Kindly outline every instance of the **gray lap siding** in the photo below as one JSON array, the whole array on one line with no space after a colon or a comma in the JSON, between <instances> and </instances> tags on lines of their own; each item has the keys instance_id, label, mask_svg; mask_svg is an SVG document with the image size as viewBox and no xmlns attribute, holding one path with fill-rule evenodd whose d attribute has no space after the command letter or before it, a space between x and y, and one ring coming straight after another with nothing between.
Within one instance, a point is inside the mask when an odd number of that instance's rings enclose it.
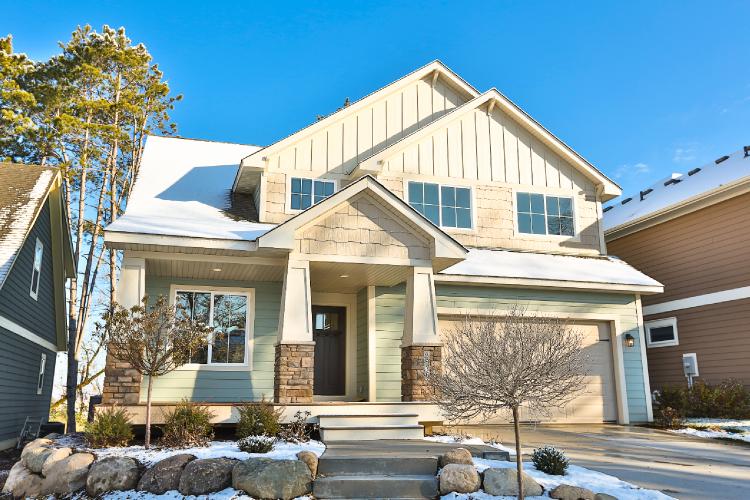
<instances>
[{"instance_id":1,"label":"gray lap siding","mask_svg":"<svg viewBox=\"0 0 750 500\"><path fill-rule=\"evenodd\" d=\"M0 397L0 444L4 441L17 437L27 416L46 419L48 415L55 369L56 353L40 346L0 327ZM42 394L37 394L38 377L42 352L47 355Z\"/></svg>"}]
</instances>

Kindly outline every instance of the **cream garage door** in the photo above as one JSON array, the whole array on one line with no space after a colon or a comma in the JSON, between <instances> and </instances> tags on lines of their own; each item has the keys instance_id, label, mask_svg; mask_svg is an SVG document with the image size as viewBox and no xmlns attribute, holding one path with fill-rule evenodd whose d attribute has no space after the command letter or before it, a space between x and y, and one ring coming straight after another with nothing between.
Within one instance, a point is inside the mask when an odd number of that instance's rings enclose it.
<instances>
[{"instance_id":1,"label":"cream garage door","mask_svg":"<svg viewBox=\"0 0 750 500\"><path fill-rule=\"evenodd\" d=\"M617 421L617 412L612 350L609 324L605 323L581 322L570 326L583 335L584 348L589 358L587 369L586 385L582 392L577 395L574 400L561 409L551 409L549 415L533 414L527 410L522 411L522 420L561 423L592 423L612 421ZM441 336L447 336L455 329L454 324L461 319L453 317L441 317L439 321ZM507 423L510 419L510 413L491 419L488 423Z\"/></svg>"}]
</instances>

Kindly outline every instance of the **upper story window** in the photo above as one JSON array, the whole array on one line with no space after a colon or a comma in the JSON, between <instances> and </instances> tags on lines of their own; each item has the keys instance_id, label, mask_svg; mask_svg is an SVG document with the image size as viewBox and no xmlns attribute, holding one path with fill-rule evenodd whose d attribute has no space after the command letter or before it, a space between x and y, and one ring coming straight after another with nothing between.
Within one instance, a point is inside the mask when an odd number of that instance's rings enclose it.
<instances>
[{"instance_id":1,"label":"upper story window","mask_svg":"<svg viewBox=\"0 0 750 500\"><path fill-rule=\"evenodd\" d=\"M32 273L30 289L30 296L35 300L37 300L39 290L43 255L44 249L42 242L37 237L36 241Z\"/></svg>"},{"instance_id":2,"label":"upper story window","mask_svg":"<svg viewBox=\"0 0 750 500\"><path fill-rule=\"evenodd\" d=\"M674 317L667 318L646 322L644 326L646 337L648 347L657 347L674 346L679 345L677 327L677 319Z\"/></svg>"},{"instance_id":3,"label":"upper story window","mask_svg":"<svg viewBox=\"0 0 750 500\"><path fill-rule=\"evenodd\" d=\"M213 332L207 346L193 353L190 362L196 364L222 365L239 364L246 364L248 353L248 294L237 292L199 291L177 290L176 295L176 303L182 307L187 315L194 321L198 321L213 327Z\"/></svg>"},{"instance_id":4,"label":"upper story window","mask_svg":"<svg viewBox=\"0 0 750 500\"><path fill-rule=\"evenodd\" d=\"M442 186L432 183L409 181L408 186L408 201L411 206L429 220L438 226L456 228L472 228L471 204L471 189L466 187Z\"/></svg>"},{"instance_id":5,"label":"upper story window","mask_svg":"<svg viewBox=\"0 0 750 500\"><path fill-rule=\"evenodd\" d=\"M291 201L290 206L292 210L304 210L333 194L335 189L335 185L334 181L316 179L302 178L291 178Z\"/></svg>"},{"instance_id":6,"label":"upper story window","mask_svg":"<svg viewBox=\"0 0 750 500\"><path fill-rule=\"evenodd\" d=\"M518 229L520 233L546 235L575 236L575 229L572 197L551 196L533 193L518 192L516 209L518 220Z\"/></svg>"}]
</instances>

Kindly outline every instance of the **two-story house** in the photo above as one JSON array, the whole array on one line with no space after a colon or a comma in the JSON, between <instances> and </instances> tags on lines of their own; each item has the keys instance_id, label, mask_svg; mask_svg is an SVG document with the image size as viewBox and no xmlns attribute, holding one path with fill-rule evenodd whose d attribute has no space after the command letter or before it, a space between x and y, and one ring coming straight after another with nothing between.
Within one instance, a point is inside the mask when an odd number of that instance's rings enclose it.
<instances>
[{"instance_id":1,"label":"two-story house","mask_svg":"<svg viewBox=\"0 0 750 500\"><path fill-rule=\"evenodd\" d=\"M118 299L125 305L162 294L185 306L194 317L210 322L216 331L207 349L195 354L191 363L155 381L154 401L167 406L183 398L212 405L219 421L232 422L231 404L267 398L286 406L287 415L301 408L313 412L330 439L347 436L364 422L383 431L371 436L394 437L392 425L402 426L400 436L421 432L415 422L441 420L435 406L425 401L425 373L441 365L441 336L461 314L501 315L515 304L565 319L584 334L591 361L586 391L568 406L548 417L527 414L524 418L571 422L640 422L652 419L642 326L640 295L661 292L662 285L621 261L607 256L601 222L601 203L621 194L617 185L495 89L481 93L442 64L435 61L267 147L149 136L141 170L125 214L106 229L106 245L124 252ZM137 420L143 418L144 381L124 364L110 360L106 373L103 404L126 404ZM352 419L324 419L330 415L353 415ZM414 418L389 420L394 413Z\"/></svg>"},{"instance_id":2,"label":"two-story house","mask_svg":"<svg viewBox=\"0 0 750 500\"><path fill-rule=\"evenodd\" d=\"M57 352L66 350L67 329L66 300L66 280L74 276L75 268L59 170L37 166L0 163L0 450L14 446L27 417L44 422L48 418Z\"/></svg>"},{"instance_id":3,"label":"two-story house","mask_svg":"<svg viewBox=\"0 0 750 500\"><path fill-rule=\"evenodd\" d=\"M750 388L750 217L750 145L740 150L683 173L675 173L605 208L604 223L607 245L612 253L629 261L664 284L664 294L644 298L643 310L651 380L655 390L664 386L685 386L689 380L699 380L715 385L726 379L737 379Z\"/></svg>"}]
</instances>

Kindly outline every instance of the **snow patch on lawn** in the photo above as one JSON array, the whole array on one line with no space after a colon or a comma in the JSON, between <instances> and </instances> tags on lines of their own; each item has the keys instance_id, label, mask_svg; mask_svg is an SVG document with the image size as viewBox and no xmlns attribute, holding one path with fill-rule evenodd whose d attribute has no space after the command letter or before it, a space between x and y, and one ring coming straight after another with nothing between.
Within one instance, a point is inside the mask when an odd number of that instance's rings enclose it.
<instances>
[{"instance_id":1,"label":"snow patch on lawn","mask_svg":"<svg viewBox=\"0 0 750 500\"><path fill-rule=\"evenodd\" d=\"M687 427L680 429L672 430L672 432L703 438L712 439L730 439L739 441L750 442L750 420L744 419L737 420L733 419L701 418L688 418L686 422Z\"/></svg>"},{"instance_id":2,"label":"snow patch on lawn","mask_svg":"<svg viewBox=\"0 0 750 500\"><path fill-rule=\"evenodd\" d=\"M746 442L750 443L750 432L736 433L729 432L722 430L702 430L691 428L684 428L682 429L672 430L672 432L682 434L703 438L714 439L720 438L721 439L729 439Z\"/></svg>"},{"instance_id":3,"label":"snow patch on lawn","mask_svg":"<svg viewBox=\"0 0 750 500\"><path fill-rule=\"evenodd\" d=\"M142 446L118 447L98 449L91 450L100 458L107 456L124 456L133 458L148 466L174 455L181 454L192 454L199 459L223 457L243 460L253 457L262 457L277 460L296 460L296 455L301 451L310 451L319 456L325 451L325 445L318 441L311 441L297 444L284 441L277 441L271 451L267 453L249 453L241 451L235 441L214 441L207 447L196 447L175 449L167 448L152 448L147 450Z\"/></svg>"},{"instance_id":4,"label":"snow patch on lawn","mask_svg":"<svg viewBox=\"0 0 750 500\"><path fill-rule=\"evenodd\" d=\"M101 499L112 500L177 500L188 499L237 500L253 500L253 498L240 491L230 488L218 492L199 496L185 496L176 491L170 491L164 494L159 495L131 490L104 494ZM310 496L302 496L294 500L311 500Z\"/></svg>"}]
</instances>

